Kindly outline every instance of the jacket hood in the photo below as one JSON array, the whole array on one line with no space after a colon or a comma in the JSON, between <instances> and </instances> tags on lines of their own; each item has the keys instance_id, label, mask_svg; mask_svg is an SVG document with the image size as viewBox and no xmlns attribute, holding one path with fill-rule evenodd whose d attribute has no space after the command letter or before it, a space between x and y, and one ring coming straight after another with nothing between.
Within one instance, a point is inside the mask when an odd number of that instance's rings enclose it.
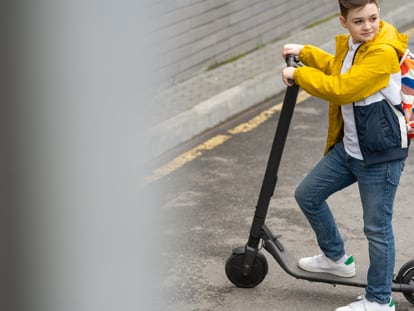
<instances>
[{"instance_id":1,"label":"jacket hood","mask_svg":"<svg viewBox=\"0 0 414 311\"><path fill-rule=\"evenodd\" d=\"M380 23L379 33L375 37L373 40L366 42L366 46L380 45L384 44L391 45L398 53L400 55L404 54L407 48L408 44L408 36L399 32L396 27L389 23L385 21L381 20ZM338 35L337 38L337 44L345 47L348 43L349 35Z\"/></svg>"},{"instance_id":2,"label":"jacket hood","mask_svg":"<svg viewBox=\"0 0 414 311\"><path fill-rule=\"evenodd\" d=\"M372 44L388 44L392 46L397 50L398 54L404 54L406 50L408 43L408 36L399 32L394 26L384 21L380 21L380 28L379 32L376 37L372 40Z\"/></svg>"}]
</instances>

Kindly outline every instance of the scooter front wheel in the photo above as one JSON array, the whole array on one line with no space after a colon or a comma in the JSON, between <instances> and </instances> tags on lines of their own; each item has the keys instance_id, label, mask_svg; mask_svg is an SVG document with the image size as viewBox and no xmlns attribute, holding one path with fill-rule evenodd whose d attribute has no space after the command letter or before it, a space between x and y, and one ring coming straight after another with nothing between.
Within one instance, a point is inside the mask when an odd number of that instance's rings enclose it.
<instances>
[{"instance_id":1,"label":"scooter front wheel","mask_svg":"<svg viewBox=\"0 0 414 311\"><path fill-rule=\"evenodd\" d=\"M262 282L267 274L268 270L268 264L265 256L259 251L256 256L250 272L247 276L242 274L242 269L244 258L244 251L239 250L234 252L228 259L225 266L225 271L228 278L232 283L238 287L245 288L251 288L256 286Z\"/></svg>"}]
</instances>

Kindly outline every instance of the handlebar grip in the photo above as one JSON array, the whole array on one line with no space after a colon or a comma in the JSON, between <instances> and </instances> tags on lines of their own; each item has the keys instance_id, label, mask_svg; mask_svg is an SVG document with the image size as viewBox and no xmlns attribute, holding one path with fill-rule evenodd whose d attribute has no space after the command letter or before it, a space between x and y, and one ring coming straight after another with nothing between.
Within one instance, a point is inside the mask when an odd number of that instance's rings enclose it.
<instances>
[{"instance_id":1,"label":"handlebar grip","mask_svg":"<svg viewBox=\"0 0 414 311\"><path fill-rule=\"evenodd\" d=\"M286 56L286 63L288 67L294 67L295 65L295 56L291 54L290 54Z\"/></svg>"},{"instance_id":2,"label":"handlebar grip","mask_svg":"<svg viewBox=\"0 0 414 311\"><path fill-rule=\"evenodd\" d=\"M288 54L286 57L286 61L287 67L295 67L296 63L295 60L295 56L291 54ZM293 85L295 84L294 80L289 79L288 81Z\"/></svg>"}]
</instances>

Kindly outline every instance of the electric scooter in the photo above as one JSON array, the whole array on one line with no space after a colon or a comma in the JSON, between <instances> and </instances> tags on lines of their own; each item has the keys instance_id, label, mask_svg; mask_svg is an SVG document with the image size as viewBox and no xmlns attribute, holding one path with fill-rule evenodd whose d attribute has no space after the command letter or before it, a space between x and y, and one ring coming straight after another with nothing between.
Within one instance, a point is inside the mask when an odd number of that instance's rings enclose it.
<instances>
[{"instance_id":1,"label":"electric scooter","mask_svg":"<svg viewBox=\"0 0 414 311\"><path fill-rule=\"evenodd\" d=\"M275 189L278 177L277 175L290 124L293 114L299 90L299 85L294 84L287 88L266 168L247 244L243 246L233 249L231 256L227 260L225 266L225 272L229 280L238 287L245 288L255 287L263 281L268 271L268 264L266 258L261 251L262 246L274 258L284 271L295 278L309 281L326 283L334 285L341 285L365 288L367 286L366 273L367 269L361 271L354 278L344 278L325 273L313 273L302 270L297 265L298 260L291 255L281 241L281 235L274 235L265 223L268 208ZM393 280L392 292L401 292L410 303L414 305L414 260L410 260L403 265ZM286 59L287 66L298 66L299 60L290 54Z\"/></svg>"}]
</instances>

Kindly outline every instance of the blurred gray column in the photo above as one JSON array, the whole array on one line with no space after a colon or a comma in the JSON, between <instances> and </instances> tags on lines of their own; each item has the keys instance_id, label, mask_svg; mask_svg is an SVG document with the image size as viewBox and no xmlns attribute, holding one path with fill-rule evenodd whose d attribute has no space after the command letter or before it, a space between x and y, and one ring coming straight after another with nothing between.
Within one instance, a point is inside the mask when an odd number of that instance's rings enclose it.
<instances>
[{"instance_id":1,"label":"blurred gray column","mask_svg":"<svg viewBox=\"0 0 414 311\"><path fill-rule=\"evenodd\" d=\"M12 58L10 64L13 69L13 98L9 125L13 165L2 165L12 169L14 194L9 217L1 221L10 224L9 228L13 235L4 245L13 246L15 256L4 268L12 272L10 280L17 280L17 288L9 281L9 289L16 290L18 305L15 309L31 311L105 311L154 310L162 296L157 290L158 252L156 248L160 223L153 197L139 187L146 160L145 148L142 144L142 133L150 114L150 106L145 93L151 88L150 73L153 61L148 34L150 30L147 21L153 16L145 1L105 0L101 1L75 0L39 0L23 1L15 0L14 5Z\"/></svg>"}]
</instances>

